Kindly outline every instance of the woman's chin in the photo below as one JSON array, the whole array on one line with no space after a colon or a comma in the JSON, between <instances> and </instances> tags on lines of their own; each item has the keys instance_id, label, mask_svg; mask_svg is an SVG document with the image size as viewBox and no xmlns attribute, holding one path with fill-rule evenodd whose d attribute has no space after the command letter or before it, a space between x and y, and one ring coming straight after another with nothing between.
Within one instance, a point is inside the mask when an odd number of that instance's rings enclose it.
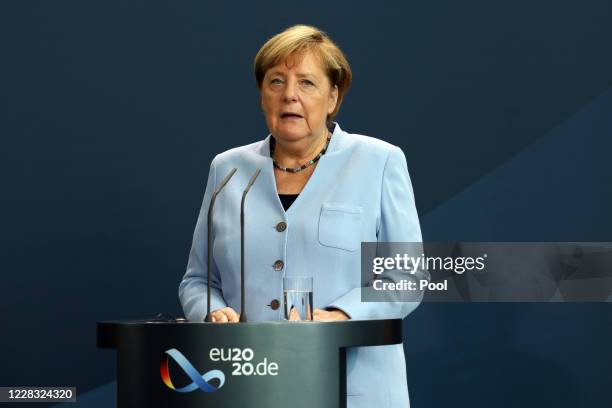
<instances>
[{"instance_id":1,"label":"woman's chin","mask_svg":"<svg viewBox=\"0 0 612 408\"><path fill-rule=\"evenodd\" d=\"M308 136L310 134L304 131L285 129L279 129L272 133L276 139L288 142L293 142L298 141Z\"/></svg>"}]
</instances>

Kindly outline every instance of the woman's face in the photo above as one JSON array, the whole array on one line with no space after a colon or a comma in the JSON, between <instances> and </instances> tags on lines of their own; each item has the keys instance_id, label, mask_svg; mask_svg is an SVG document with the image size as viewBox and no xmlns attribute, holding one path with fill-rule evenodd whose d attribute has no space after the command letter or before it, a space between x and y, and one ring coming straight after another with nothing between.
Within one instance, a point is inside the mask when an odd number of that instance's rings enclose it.
<instances>
[{"instance_id":1,"label":"woman's face","mask_svg":"<svg viewBox=\"0 0 612 408\"><path fill-rule=\"evenodd\" d=\"M261 103L268 127L273 135L278 139L288 141L297 141L304 138L317 137L325 132L327 115L335 109L338 94L337 87L332 88L329 80L322 67L318 58L308 51L302 58L291 58L268 69L264 77L261 88Z\"/></svg>"}]
</instances>

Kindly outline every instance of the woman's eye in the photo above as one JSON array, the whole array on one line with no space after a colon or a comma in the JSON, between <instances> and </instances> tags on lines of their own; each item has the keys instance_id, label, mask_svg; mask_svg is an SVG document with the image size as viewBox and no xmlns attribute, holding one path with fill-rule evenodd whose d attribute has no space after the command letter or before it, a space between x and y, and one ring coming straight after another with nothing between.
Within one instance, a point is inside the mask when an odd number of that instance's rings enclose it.
<instances>
[{"instance_id":1,"label":"woman's eye","mask_svg":"<svg viewBox=\"0 0 612 408\"><path fill-rule=\"evenodd\" d=\"M314 86L314 83L312 81L308 80L303 80L302 83L303 85L308 86Z\"/></svg>"},{"instance_id":2,"label":"woman's eye","mask_svg":"<svg viewBox=\"0 0 612 408\"><path fill-rule=\"evenodd\" d=\"M270 83L273 84L282 84L282 80L279 78L274 78L272 79L271 79Z\"/></svg>"}]
</instances>

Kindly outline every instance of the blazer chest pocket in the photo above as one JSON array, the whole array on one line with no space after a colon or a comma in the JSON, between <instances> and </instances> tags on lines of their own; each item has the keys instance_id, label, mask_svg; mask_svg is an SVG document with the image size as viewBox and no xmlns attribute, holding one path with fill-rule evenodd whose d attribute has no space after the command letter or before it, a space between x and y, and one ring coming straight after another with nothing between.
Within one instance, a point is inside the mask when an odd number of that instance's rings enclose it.
<instances>
[{"instance_id":1,"label":"blazer chest pocket","mask_svg":"<svg viewBox=\"0 0 612 408\"><path fill-rule=\"evenodd\" d=\"M362 207L340 203L323 203L320 216L318 234L320 243L325 246L333 247L349 251L355 251L360 247Z\"/></svg>"}]
</instances>

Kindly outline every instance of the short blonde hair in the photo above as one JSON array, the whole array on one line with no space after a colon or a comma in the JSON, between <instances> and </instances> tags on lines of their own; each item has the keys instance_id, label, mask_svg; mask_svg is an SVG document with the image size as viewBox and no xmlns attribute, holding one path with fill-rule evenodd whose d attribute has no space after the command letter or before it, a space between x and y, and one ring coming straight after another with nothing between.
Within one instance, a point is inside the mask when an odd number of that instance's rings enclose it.
<instances>
[{"instance_id":1,"label":"short blonde hair","mask_svg":"<svg viewBox=\"0 0 612 408\"><path fill-rule=\"evenodd\" d=\"M338 46L322 31L315 27L304 25L295 25L272 37L261 48L254 59L254 72L258 87L260 91L267 70L281 62L286 61L290 57L303 55L307 52L313 52L320 60L332 87L337 86L338 90L338 97L335 109L327 118L328 124L334 118L339 110L342 101L347 92L352 80L352 73L348 61Z\"/></svg>"}]
</instances>

